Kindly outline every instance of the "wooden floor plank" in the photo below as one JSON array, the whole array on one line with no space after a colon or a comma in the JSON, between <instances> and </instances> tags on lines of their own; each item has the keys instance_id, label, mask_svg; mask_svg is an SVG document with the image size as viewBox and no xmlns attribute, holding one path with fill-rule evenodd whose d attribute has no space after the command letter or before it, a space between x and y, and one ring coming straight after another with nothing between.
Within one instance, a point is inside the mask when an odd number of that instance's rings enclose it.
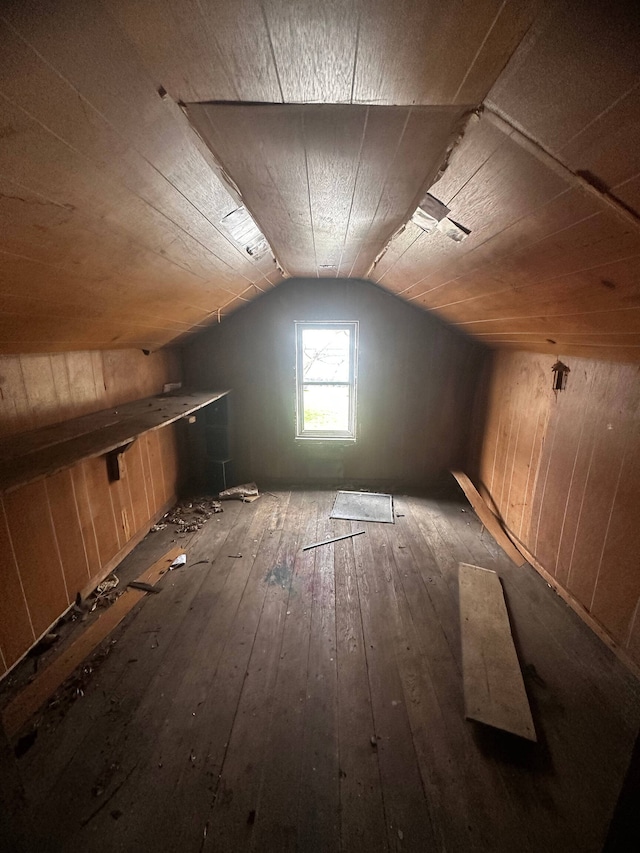
<instances>
[{"instance_id":1,"label":"wooden floor plank","mask_svg":"<svg viewBox=\"0 0 640 853\"><path fill-rule=\"evenodd\" d=\"M297 831L297 849L307 851L339 850L340 844L339 783L338 730L337 723L337 662L335 616L334 542L316 549L312 587L313 591L305 704L300 787L298 802ZM318 512L318 532L320 540L330 539L341 534L346 526L329 518L332 504L330 493L323 493Z\"/></svg>"},{"instance_id":2,"label":"wooden floor plank","mask_svg":"<svg viewBox=\"0 0 640 853\"><path fill-rule=\"evenodd\" d=\"M211 649L207 639L210 628L216 627L215 608L224 613L222 592L230 575L234 581L240 571L239 560L227 557L263 534L269 511L267 502L244 506L240 523L233 528L219 557L209 566L201 567L204 580L174 634L165 640L165 626L161 621L149 634L138 636L131 651L134 659L139 644L148 644L152 652L162 648L162 659L151 680L140 692L132 682L108 716L99 718L87 740L100 744L100 749L85 749L78 753L64 770L49 795L44 821L60 811L55 829L64 836L70 848L87 845L100 849L102 837L110 837L114 845L120 836L127 836L133 844L144 844L157 837L156 830L176 802L165 787L175 788L174 780L162 773L164 762L172 759L182 767L191 764L189 747L184 757L166 730L176 723L172 712L177 712L181 722L176 726L185 737L185 722L191 721L199 699L193 696L191 681L203 682ZM109 799L111 808L122 812L122 818L111 826L110 810L96 811L103 799ZM62 803L70 786L78 790L73 802L63 812ZM167 794L140 806L148 788ZM188 718L181 712L184 700L189 703ZM160 603L161 596L155 596L147 605Z\"/></svg>"},{"instance_id":3,"label":"wooden floor plank","mask_svg":"<svg viewBox=\"0 0 640 853\"><path fill-rule=\"evenodd\" d=\"M537 740L518 659L511 635L509 620L498 575L490 570L460 562L459 571L460 597L460 615L463 659L463 676L466 717L531 740Z\"/></svg>"},{"instance_id":4,"label":"wooden floor plank","mask_svg":"<svg viewBox=\"0 0 640 853\"><path fill-rule=\"evenodd\" d=\"M185 653L191 653L190 662L178 655L175 665L184 671L179 675L174 667L163 674L163 684L170 697L143 773L139 775L131 791L123 790L120 809L131 814L130 827L123 818L118 824L116 837L122 838L123 845L133 839L142 846L153 841L158 849L165 845L172 849L186 849L203 843L219 784L221 769L236 717L264 593L259 585L280 538L279 520L289 495L280 494L276 499L265 496L255 504L243 505L251 508L251 523L228 538L219 559L224 569L224 581L202 589L190 612L194 625L195 640L185 634L181 641ZM150 790L160 790L161 796L149 803L145 793Z\"/></svg>"},{"instance_id":5,"label":"wooden floor plank","mask_svg":"<svg viewBox=\"0 0 640 853\"><path fill-rule=\"evenodd\" d=\"M202 851L246 850L250 847L267 739L268 726L277 672L282 633L285 620L290 572L300 533L300 504L296 503L287 512L282 529L273 530L268 540L262 542L255 561L252 576L257 581L252 589L248 587L243 598L243 623L241 630L248 646L248 660L241 649L239 659L245 666L244 677L232 728L220 767L220 774L210 815L210 827ZM285 579L284 586L277 578Z\"/></svg>"},{"instance_id":6,"label":"wooden floor plank","mask_svg":"<svg viewBox=\"0 0 640 853\"><path fill-rule=\"evenodd\" d=\"M640 686L530 567L516 568L481 529L478 521L459 498L397 497L395 525L368 524L363 535L304 552L301 545L353 531L360 524L328 518L335 491L274 490L253 504L229 504L208 522L187 548L191 565L160 580L161 594L149 598L115 630L112 650L86 684L85 697L41 716L36 742L18 763L32 807L31 849L65 851L159 850L348 851L446 851L599 853L640 721ZM485 566L499 572L540 740L535 744L464 720L456 565L461 561Z\"/></svg>"},{"instance_id":7,"label":"wooden floor plank","mask_svg":"<svg viewBox=\"0 0 640 853\"><path fill-rule=\"evenodd\" d=\"M284 626L261 779L256 806L256 816L251 841L251 849L256 851L269 850L292 851L296 849L297 831L297 812L296 807L301 775L302 751L313 596L315 553L298 549L294 556L288 589L287 616ZM310 541L316 537L320 494L315 492L293 497L300 501L300 542ZM272 581L287 584L287 571L275 574Z\"/></svg>"},{"instance_id":8,"label":"wooden floor plank","mask_svg":"<svg viewBox=\"0 0 640 853\"><path fill-rule=\"evenodd\" d=\"M484 850L497 846L515 844L523 851L528 849L528 842L523 836L521 823L504 788L501 776L493 763L485 761L473 738L473 732L465 721L460 662L449 647L439 614L428 593L432 588L432 584L424 584L418 566L420 562L419 541L413 541L406 530L401 539L411 543L411 552L406 546L400 549L389 535L388 549L395 563L396 595L407 638L403 681L413 738L425 786L433 803L432 809L437 817L435 823L441 834L439 841L453 849ZM438 738L431 737L434 730L440 733ZM465 772L461 774L458 768L464 766ZM456 809L449 807L452 802L456 803Z\"/></svg>"},{"instance_id":9,"label":"wooden floor plank","mask_svg":"<svg viewBox=\"0 0 640 853\"><path fill-rule=\"evenodd\" d=\"M36 800L48 795L65 766L72 760L87 738L93 738L91 731L104 706L106 696L112 709L115 704L126 715L132 714L135 701L139 701L161 664L165 654L172 647L175 636L206 576L206 571L199 565L196 576L187 571L173 572L161 582L162 600L148 601L132 615L135 619L135 627L130 627L134 619L126 620L112 638L107 665L100 666L87 681L81 701L74 701L62 717L50 711L38 731L38 748L25 755L25 776L31 780L30 796ZM202 559L214 560L240 517L241 504L232 504L222 513L213 517L209 524L191 536L185 537L181 543L192 565ZM161 533L148 537L140 551L154 554L157 549L152 542L156 535L168 543L171 536ZM164 641L160 647L154 642L141 642L155 633L162 633ZM168 609L172 619L162 618ZM120 642L125 633L128 642ZM55 755L55 762L50 760L49 755ZM249 521L245 513L242 523ZM133 563L135 553L128 559Z\"/></svg>"},{"instance_id":10,"label":"wooden floor plank","mask_svg":"<svg viewBox=\"0 0 640 853\"><path fill-rule=\"evenodd\" d=\"M540 742L532 751L523 741L519 748L485 731L490 758L498 765L516 809L551 809L556 819L530 822L528 831L539 849L552 849L561 845L567 849L599 851L603 841L603 828L615 801L615 785L610 780L620 778L638 725L638 682L616 662L612 654L547 586L531 567L516 568L488 536L479 537L480 524L470 513L462 513L459 500L439 501L436 521L457 560L479 562L501 574L513 629ZM620 719L605 743L598 730L603 719ZM607 656L596 667L598 679L592 677L601 652ZM584 678L584 666L591 666L591 677ZM611 770L611 776L597 770L605 766ZM618 676L609 682L610 670L616 671Z\"/></svg>"},{"instance_id":11,"label":"wooden floor plank","mask_svg":"<svg viewBox=\"0 0 640 853\"><path fill-rule=\"evenodd\" d=\"M341 841L343 850L387 851L388 847L377 749L372 749L366 734L375 732L368 675L367 658L363 629L353 544L349 540L336 544L334 557L336 593L336 625L338 672L338 725L340 768Z\"/></svg>"},{"instance_id":12,"label":"wooden floor plank","mask_svg":"<svg viewBox=\"0 0 640 853\"><path fill-rule=\"evenodd\" d=\"M388 844L391 850L398 849L400 840L411 850L432 849L435 845L434 832L414 746L396 656L399 645L403 642L393 590L393 579L382 549L374 549L371 532L376 525L366 522L367 535L353 539L359 594L360 598L375 730L371 733L372 749L377 749L382 785Z\"/></svg>"}]
</instances>

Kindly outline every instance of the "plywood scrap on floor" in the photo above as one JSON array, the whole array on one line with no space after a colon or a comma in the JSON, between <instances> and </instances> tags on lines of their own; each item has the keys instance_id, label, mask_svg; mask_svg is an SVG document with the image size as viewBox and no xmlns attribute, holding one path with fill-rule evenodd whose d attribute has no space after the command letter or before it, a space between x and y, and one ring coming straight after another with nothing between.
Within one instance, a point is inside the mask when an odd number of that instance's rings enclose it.
<instances>
[{"instance_id":1,"label":"plywood scrap on floor","mask_svg":"<svg viewBox=\"0 0 640 853\"><path fill-rule=\"evenodd\" d=\"M462 489L469 502L485 527L510 559L518 566L523 566L526 560L510 539L503 527L499 519L488 506L467 475L460 471L451 471L453 475Z\"/></svg>"},{"instance_id":2,"label":"plywood scrap on floor","mask_svg":"<svg viewBox=\"0 0 640 853\"><path fill-rule=\"evenodd\" d=\"M13 737L54 693L82 662L117 626L132 609L138 601L146 595L146 590L129 588L61 654L14 698L2 712L2 722L8 736ZM151 585L155 584L178 556L184 552L182 548L174 547L144 572L137 580L142 583Z\"/></svg>"},{"instance_id":3,"label":"plywood scrap on floor","mask_svg":"<svg viewBox=\"0 0 640 853\"><path fill-rule=\"evenodd\" d=\"M388 494L339 490L337 494L330 517L336 519L389 523L394 523L393 508L393 496Z\"/></svg>"},{"instance_id":4,"label":"plywood scrap on floor","mask_svg":"<svg viewBox=\"0 0 640 853\"><path fill-rule=\"evenodd\" d=\"M460 618L461 628L465 713L466 717L533 741L537 740L528 700L517 655L513 641L501 583L496 572L465 563L459 563Z\"/></svg>"}]
</instances>

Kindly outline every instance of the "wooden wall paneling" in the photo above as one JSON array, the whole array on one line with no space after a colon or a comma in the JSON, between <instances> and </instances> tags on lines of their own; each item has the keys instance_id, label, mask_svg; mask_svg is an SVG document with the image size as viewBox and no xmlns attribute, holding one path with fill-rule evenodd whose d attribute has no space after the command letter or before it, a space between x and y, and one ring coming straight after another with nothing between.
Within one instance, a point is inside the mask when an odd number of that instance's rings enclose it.
<instances>
[{"instance_id":1,"label":"wooden wall paneling","mask_svg":"<svg viewBox=\"0 0 640 853\"><path fill-rule=\"evenodd\" d=\"M358 263L354 262L349 276L365 276L377 256L400 226L406 222L433 181L445 160L447 150L462 130L465 122L465 110L448 107L417 108L412 107L407 112L397 140L391 138L390 143L378 149L368 147L362 152L368 162L370 173L374 170L378 187L377 204L372 209L371 224L362 242L358 257ZM376 112L378 121L385 121L384 116L390 107L383 111L375 108L369 110L369 114ZM364 212L361 208L355 208L354 213L361 218Z\"/></svg>"},{"instance_id":2,"label":"wooden wall paneling","mask_svg":"<svg viewBox=\"0 0 640 853\"><path fill-rule=\"evenodd\" d=\"M493 354L483 430L475 430L479 451L479 472L487 499L493 499L509 526L563 593L597 621L608 637L638 661L636 618L640 589L633 555L638 547L634 510L638 505L638 413L640 386L637 366L560 356L571 367L566 390L553 394L550 369L555 356L544 354L498 352ZM527 416L521 424L514 453L505 452L508 441L504 424L514 421L520 408Z\"/></svg>"},{"instance_id":3,"label":"wooden wall paneling","mask_svg":"<svg viewBox=\"0 0 640 853\"><path fill-rule=\"evenodd\" d=\"M402 258L406 254L416 241L424 235L424 231L409 220L392 238L385 248L382 256L376 262L369 275L370 280L380 283L385 276ZM390 278L384 285L385 289L398 293L405 289L405 283L398 278Z\"/></svg>"},{"instance_id":4,"label":"wooden wall paneling","mask_svg":"<svg viewBox=\"0 0 640 853\"><path fill-rule=\"evenodd\" d=\"M64 355L69 377L70 386L73 390L75 405L74 415L78 416L100 408L101 398L99 390L96 386L92 365L86 352L71 352Z\"/></svg>"},{"instance_id":5,"label":"wooden wall paneling","mask_svg":"<svg viewBox=\"0 0 640 853\"><path fill-rule=\"evenodd\" d=\"M58 548L62 564L70 602L74 599L76 594L85 588L91 576L84 541L71 470L66 470L44 480ZM37 530L32 534L37 536Z\"/></svg>"},{"instance_id":6,"label":"wooden wall paneling","mask_svg":"<svg viewBox=\"0 0 640 853\"><path fill-rule=\"evenodd\" d=\"M87 481L84 466L78 465L70 470L78 514L89 574L92 578L98 575L102 564L98 546L98 542L93 517L93 513L87 486Z\"/></svg>"},{"instance_id":7,"label":"wooden wall paneling","mask_svg":"<svg viewBox=\"0 0 640 853\"><path fill-rule=\"evenodd\" d=\"M603 134L603 123L615 127L623 115L607 115L618 107L624 110L624 97L633 97L640 69L637 46L640 35L640 21L635 4L626 0L617 0L606 8L594 0L585 3L571 2L550 5L529 32L523 44L491 91L487 101L564 160L574 169L588 169L596 165L592 159L579 159L578 153ZM626 124L626 138L612 139L611 134L606 134L607 163L626 161L626 152L638 146L630 145L629 132L636 131L632 139L637 142L638 124ZM595 172L608 186L615 179L605 166L603 172ZM594 73L596 69L606 69L606 73ZM556 96L561 90L562 98Z\"/></svg>"},{"instance_id":8,"label":"wooden wall paneling","mask_svg":"<svg viewBox=\"0 0 640 853\"><path fill-rule=\"evenodd\" d=\"M307 164L304 136L305 107L224 105L189 104L187 110L191 121L210 147L215 157L238 186L245 202L270 244L279 262L287 272L303 267L309 275L314 275L313 223L310 207Z\"/></svg>"},{"instance_id":9,"label":"wooden wall paneling","mask_svg":"<svg viewBox=\"0 0 640 853\"><path fill-rule=\"evenodd\" d=\"M367 109L359 164L348 225L344 238L338 275L347 277L355 274L363 277L367 272L367 263L371 264L376 257L370 254L376 247L370 237L377 210L381 202L389 172L392 166L393 153L401 141L408 114L406 109L398 108L382 111ZM375 152L386 152L386 156L375 156ZM365 261L357 263L363 253ZM377 244L379 252L384 246ZM410 200L406 212L408 216Z\"/></svg>"},{"instance_id":10,"label":"wooden wall paneling","mask_svg":"<svg viewBox=\"0 0 640 853\"><path fill-rule=\"evenodd\" d=\"M590 611L613 505L618 487L618 480L625 455L625 432L630 429L616 411L629 391L629 379L628 368L605 367L598 365L602 368L594 375L594 381L604 390L606 381L610 383L606 392L599 391L596 400L601 402L604 407L594 413L594 430L583 502L578 521L567 581L568 590ZM623 551L619 558L625 560Z\"/></svg>"},{"instance_id":11,"label":"wooden wall paneling","mask_svg":"<svg viewBox=\"0 0 640 853\"><path fill-rule=\"evenodd\" d=\"M95 532L100 567L110 561L119 550L119 532L116 521L111 495L110 485L108 481L106 461L104 457L84 460L80 465L87 484L86 495Z\"/></svg>"},{"instance_id":12,"label":"wooden wall paneling","mask_svg":"<svg viewBox=\"0 0 640 853\"><path fill-rule=\"evenodd\" d=\"M480 103L528 25L534 7L528 3L520 16L511 9L522 4L501 4L495 0L462 9L462 4L425 4L415 0L405 0L395 5L393 16L388 13L389 7L381 0L374 0L361 19L353 100L363 102L438 104L461 103Z\"/></svg>"},{"instance_id":13,"label":"wooden wall paneling","mask_svg":"<svg viewBox=\"0 0 640 853\"><path fill-rule=\"evenodd\" d=\"M358 110L354 112L341 111L339 118L318 110L306 110L301 119L306 161L309 205L311 212L313 258L316 276L336 276L340 270L352 216L357 222L361 212L355 206L355 191L366 150L368 120L369 114L367 110ZM293 273L300 274L300 268L293 268ZM315 274L310 271L304 270L305 274Z\"/></svg>"},{"instance_id":14,"label":"wooden wall paneling","mask_svg":"<svg viewBox=\"0 0 640 853\"><path fill-rule=\"evenodd\" d=\"M455 103L479 103L484 100L491 82L499 79L500 74L545 4L540 0L523 3L508 0L499 6L495 4L481 4L472 10L478 15L484 13L487 17L482 21L487 23L493 10L497 9L495 16L491 19L483 39L467 68L455 95ZM473 25L465 21L471 32L474 32ZM462 7L465 18L468 9ZM443 62L448 62L447 57L443 57Z\"/></svg>"},{"instance_id":15,"label":"wooden wall paneling","mask_svg":"<svg viewBox=\"0 0 640 853\"><path fill-rule=\"evenodd\" d=\"M164 0L145 0L134 9L124 0L117 0L109 9L145 60L150 71L177 100L188 101L228 100L275 101L283 99L263 11L256 0L245 0L232 4L221 2L194 3L186 0L177 3Z\"/></svg>"},{"instance_id":16,"label":"wooden wall paneling","mask_svg":"<svg viewBox=\"0 0 640 853\"><path fill-rule=\"evenodd\" d=\"M158 440L163 473L165 485L165 502L178 493L179 464L178 466L179 454L179 447L180 437L179 428L181 424L177 422L155 432ZM201 412L200 417L204 417Z\"/></svg>"},{"instance_id":17,"label":"wooden wall paneling","mask_svg":"<svg viewBox=\"0 0 640 853\"><path fill-rule=\"evenodd\" d=\"M571 502L576 500L579 482L576 478L576 471L587 413L587 400L591 392L592 378L584 369L574 369L570 375L570 384L565 392L559 392L555 400L551 402L551 417L557 419L555 441L549 449L548 467L545 484L545 495L539 517L539 532L535 554L540 561L561 583L566 580L562 576L563 572L558 573L559 553L563 538L571 534L566 527L567 515Z\"/></svg>"},{"instance_id":18,"label":"wooden wall paneling","mask_svg":"<svg viewBox=\"0 0 640 853\"><path fill-rule=\"evenodd\" d=\"M150 516L152 516L155 508L161 505L163 493L163 487L161 487L161 473L153 463L157 463L157 457L156 448L152 442L153 434L146 434L140 437L139 442L141 451L145 483L147 491L147 498L149 502Z\"/></svg>"},{"instance_id":19,"label":"wooden wall paneling","mask_svg":"<svg viewBox=\"0 0 640 853\"><path fill-rule=\"evenodd\" d=\"M142 443L139 439L124 453L126 476L126 484L130 494L132 510L132 523L135 530L139 529L151 518L152 514L148 500L145 473L143 465Z\"/></svg>"},{"instance_id":20,"label":"wooden wall paneling","mask_svg":"<svg viewBox=\"0 0 640 853\"><path fill-rule=\"evenodd\" d=\"M0 627L1 673L5 672L37 638L29 612L25 594L8 526L4 501L0 498L0 552L3 556L2 587L2 595L0 595Z\"/></svg>"},{"instance_id":21,"label":"wooden wall paneling","mask_svg":"<svg viewBox=\"0 0 640 853\"><path fill-rule=\"evenodd\" d=\"M74 147L95 159L136 192L141 188L155 207L169 214L172 221L233 268L251 270L251 261L211 219L220 219L235 206L226 192L218 189L218 201L224 203L223 209L200 211L198 202L208 202L202 184L215 184L217 180L192 144L190 151L184 151L183 130L174 120L172 113L162 107L161 100L108 14L98 8L89 10L86 5L75 0L66 0L63 14L46 16L46 4L36 3L29 9L22 5L11 13L10 19L25 41L13 49L32 47L58 71L68 88L54 87L54 80L49 78L48 99L42 99L37 77L40 71L31 60L32 73L28 82L33 88L26 88L23 79L19 88L9 89L5 80L5 92L18 103L29 96L38 116L64 139L68 138L59 122L71 123ZM83 35L74 51L59 50L70 25ZM156 133L149 134L139 120L142 103L149 120L153 116ZM118 87L125 95L117 100L108 95L107 83L113 88L115 74L118 78ZM86 134L87 118L82 109L91 112L92 133ZM27 55L20 54L20 63L28 63ZM195 179L199 164L206 167Z\"/></svg>"},{"instance_id":22,"label":"wooden wall paneling","mask_svg":"<svg viewBox=\"0 0 640 853\"><path fill-rule=\"evenodd\" d=\"M57 407L58 402L54 383L50 355L30 356L20 360L21 369L23 374L31 420L34 428L45 424L47 420L47 413Z\"/></svg>"},{"instance_id":23,"label":"wooden wall paneling","mask_svg":"<svg viewBox=\"0 0 640 853\"><path fill-rule=\"evenodd\" d=\"M153 474L155 478L157 507L161 506L168 500L171 495L163 451L165 447L164 436L160 437L160 431L157 430L149 434L149 442L151 450L150 457L151 457Z\"/></svg>"},{"instance_id":24,"label":"wooden wall paneling","mask_svg":"<svg viewBox=\"0 0 640 853\"><path fill-rule=\"evenodd\" d=\"M315 275L317 269L335 273L351 250L347 243L359 238L349 275L363 276L396 229L408 218L427 185L433 180L443 160L448 145L458 132L464 109L452 107L419 108L335 105L261 105L189 104L188 114L227 173L231 175L285 270L296 275ZM335 161L344 163L343 171L336 171ZM360 221L369 224L360 232ZM359 227L357 232L350 228L352 222ZM297 227L291 232L292 219Z\"/></svg>"},{"instance_id":25,"label":"wooden wall paneling","mask_svg":"<svg viewBox=\"0 0 640 853\"><path fill-rule=\"evenodd\" d=\"M562 159L580 172L597 176L602 185L608 187L613 195L622 200L633 209L640 212L636 199L627 195L629 186L640 173L640 156L637 146L629 142L640 138L640 88L635 82L627 93L615 101L581 133L570 140L559 149Z\"/></svg>"},{"instance_id":26,"label":"wooden wall paneling","mask_svg":"<svg viewBox=\"0 0 640 853\"><path fill-rule=\"evenodd\" d=\"M4 504L11 538L36 638L43 634L70 603L57 546L44 482L41 481L24 487L4 496Z\"/></svg>"},{"instance_id":27,"label":"wooden wall paneling","mask_svg":"<svg viewBox=\"0 0 640 853\"><path fill-rule=\"evenodd\" d=\"M596 458L599 454L598 444L616 405L616 395L624 396L624 388L620 385L615 366L598 364L591 368L588 399L585 405L585 416L581 425L580 440L573 465L572 488L567 500L563 528L565 533L558 545L556 577L561 584L572 592L580 590L578 597L590 610L591 594L585 594L585 587L593 587L595 579L590 580L599 550L592 533L602 535L601 520L606 513L605 504L610 487L612 472L607 475L601 467L598 479L592 478L592 471L595 475L603 462ZM595 546L592 552L585 550L589 541ZM592 529L591 535L585 528L586 523ZM594 497L594 486L597 490L597 498Z\"/></svg>"},{"instance_id":28,"label":"wooden wall paneling","mask_svg":"<svg viewBox=\"0 0 640 853\"><path fill-rule=\"evenodd\" d=\"M278 0L268 0L262 5L277 68L278 81L281 87L279 100L286 102L324 103L350 103L353 93L359 30L361 25L362 7L358 0L333 0L320 4L312 0L302 0L294 5Z\"/></svg>"},{"instance_id":29,"label":"wooden wall paneling","mask_svg":"<svg viewBox=\"0 0 640 853\"><path fill-rule=\"evenodd\" d=\"M18 358L6 356L0 356L0 435L12 434L28 428L28 404L26 390L20 362Z\"/></svg>"}]
</instances>

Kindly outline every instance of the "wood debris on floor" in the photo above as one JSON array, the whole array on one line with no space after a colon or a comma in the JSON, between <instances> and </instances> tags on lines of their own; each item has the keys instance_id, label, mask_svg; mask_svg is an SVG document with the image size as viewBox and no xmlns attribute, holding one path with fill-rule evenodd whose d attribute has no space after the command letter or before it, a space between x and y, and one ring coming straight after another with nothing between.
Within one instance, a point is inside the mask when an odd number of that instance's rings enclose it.
<instances>
[{"instance_id":1,"label":"wood debris on floor","mask_svg":"<svg viewBox=\"0 0 640 853\"><path fill-rule=\"evenodd\" d=\"M18 760L32 814L27 849L66 851L159 850L233 851L248 850L449 851L597 853L601 848L640 720L639 684L530 567L515 567L459 500L397 496L395 525L329 519L335 491L273 490L251 505L234 501L190 539L188 568L165 575L161 595L151 596L117 629L117 641L78 701L38 730L37 738ZM538 744L465 721L458 599L458 563L480 564L498 573L508 600L538 736ZM347 536L306 552L303 545Z\"/></svg>"}]
</instances>

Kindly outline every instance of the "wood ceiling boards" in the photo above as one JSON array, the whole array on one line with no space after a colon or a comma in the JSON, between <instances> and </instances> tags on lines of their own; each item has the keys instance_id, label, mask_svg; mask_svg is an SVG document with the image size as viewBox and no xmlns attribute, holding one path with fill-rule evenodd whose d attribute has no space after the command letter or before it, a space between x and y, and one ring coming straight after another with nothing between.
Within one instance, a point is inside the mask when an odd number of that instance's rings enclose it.
<instances>
[{"instance_id":1,"label":"wood ceiling boards","mask_svg":"<svg viewBox=\"0 0 640 853\"><path fill-rule=\"evenodd\" d=\"M371 277L415 304L432 310L492 346L632 361L640 358L640 14L622 1L609 6L571 3L555 4L538 20L490 94L486 105L507 120L497 122L486 112L468 131L453 155L446 173L430 192L452 208L451 216L472 230L470 238L457 245L437 232L428 236L412 223L393 241ZM596 191L585 192L580 183L589 182ZM534 142L524 146L521 132ZM535 157L536 148L548 155ZM549 167L554 157L559 167Z\"/></svg>"},{"instance_id":2,"label":"wood ceiling boards","mask_svg":"<svg viewBox=\"0 0 640 853\"><path fill-rule=\"evenodd\" d=\"M289 105L189 104L186 112L218 160L237 185L242 198L265 234L278 260L288 274L296 276L365 277L379 252L412 212L444 162L448 150L462 130L466 111L459 107L403 107L347 105Z\"/></svg>"},{"instance_id":3,"label":"wood ceiling boards","mask_svg":"<svg viewBox=\"0 0 640 853\"><path fill-rule=\"evenodd\" d=\"M300 271L362 275L395 224L407 219L441 141L414 160L423 108L444 123L428 131L445 136L444 118L483 102L573 172L578 172L633 213L640 211L640 11L632 0L553 0L549 2L382 0L298 0L95 0L6 0L0 18L0 353L136 346L153 349L207 325L278 283L282 277L268 253L256 261L234 243L221 221L239 202L221 180L219 166L180 108L180 102L229 102L345 105L345 120L317 123L311 112L303 133L314 139L302 173L300 127L288 129L295 156L289 177L300 184L290 200L280 198L280 219L261 217L287 267ZM372 276L384 287L424 308L433 309L490 345L630 360L639 355L638 230L519 145L515 135L482 118L466 135L434 191L473 234L459 245L438 234L428 238L411 223L391 244ZM389 183L383 193L366 181L366 164L387 158L381 175L405 177L404 187ZM258 174L250 173L246 195L263 198ZM409 116L408 133L394 157L399 121ZM303 212L299 186L308 171L307 210ZM342 188L331 207L325 201L333 190L327 174ZM386 124L376 113L385 104L394 118ZM315 253L302 256L315 239Z\"/></svg>"},{"instance_id":4,"label":"wood ceiling boards","mask_svg":"<svg viewBox=\"0 0 640 853\"><path fill-rule=\"evenodd\" d=\"M87 3L82 0L6 0L0 13L0 351L8 353L136 346L153 349L222 316L282 279L269 255L256 262L231 241L220 220L238 204L218 178L217 166L178 106L180 101L226 100L411 104L441 106L476 104L485 96L534 17L534 5L489 0L469 6L460 2L342 2L232 0L109 0Z\"/></svg>"}]
</instances>

